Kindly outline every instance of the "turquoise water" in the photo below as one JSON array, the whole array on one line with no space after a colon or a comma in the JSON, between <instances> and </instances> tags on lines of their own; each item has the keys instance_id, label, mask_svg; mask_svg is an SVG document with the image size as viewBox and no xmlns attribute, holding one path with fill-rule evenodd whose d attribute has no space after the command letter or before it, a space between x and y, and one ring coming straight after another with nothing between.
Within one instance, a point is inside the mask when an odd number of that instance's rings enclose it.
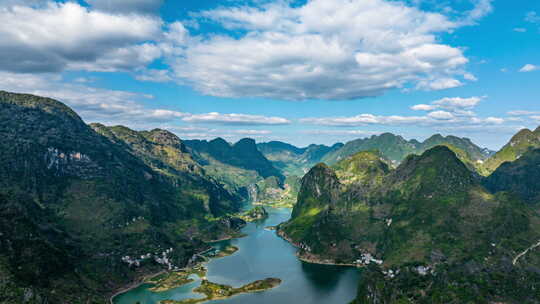
<instances>
[{"instance_id":1,"label":"turquoise water","mask_svg":"<svg viewBox=\"0 0 540 304\"><path fill-rule=\"evenodd\" d=\"M274 231L266 231L263 227L276 225L290 218L290 209L279 209L267 208L269 215L268 219L255 223L250 223L241 231L249 236L238 239L218 242L212 245L218 248L233 245L241 249L231 256L212 260L207 264L208 272L207 277L209 281L238 287L256 280L274 277L282 279L282 284L277 288L263 292L250 294L243 294L224 300L211 301L206 303L234 303L283 304L292 303L296 304L321 303L348 303L355 297L359 274L357 269L346 267L310 264L299 261L295 255L296 249L287 242L277 236ZM143 285L115 298L115 304L133 304L138 301L142 304L156 304L159 300L170 299L177 300L201 296L190 291L201 283L198 280L179 288L159 293L155 293L148 290L148 285Z\"/></svg>"}]
</instances>

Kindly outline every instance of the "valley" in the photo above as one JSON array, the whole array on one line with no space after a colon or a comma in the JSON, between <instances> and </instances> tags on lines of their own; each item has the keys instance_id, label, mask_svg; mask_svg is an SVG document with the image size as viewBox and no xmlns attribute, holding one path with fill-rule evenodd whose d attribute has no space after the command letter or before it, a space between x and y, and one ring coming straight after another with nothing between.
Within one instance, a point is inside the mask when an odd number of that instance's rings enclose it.
<instances>
[{"instance_id":1,"label":"valley","mask_svg":"<svg viewBox=\"0 0 540 304\"><path fill-rule=\"evenodd\" d=\"M0 159L0 246L0 290L2 303L15 304L25 297L27 303L104 303L112 297L115 304L196 303L210 301L218 303L273 303L295 298L295 302L367 303L460 303L472 300L532 303L540 296L529 290L540 290L538 240L540 236L539 198L540 129L519 131L498 153L478 146L465 137L434 135L422 142L386 133L331 146L313 145L301 148L282 142L258 143L248 137L232 144L220 138L212 140L184 140L164 129L144 131L96 123L86 124L73 110L56 100L31 95L0 92L0 131L2 152Z\"/></svg>"}]
</instances>

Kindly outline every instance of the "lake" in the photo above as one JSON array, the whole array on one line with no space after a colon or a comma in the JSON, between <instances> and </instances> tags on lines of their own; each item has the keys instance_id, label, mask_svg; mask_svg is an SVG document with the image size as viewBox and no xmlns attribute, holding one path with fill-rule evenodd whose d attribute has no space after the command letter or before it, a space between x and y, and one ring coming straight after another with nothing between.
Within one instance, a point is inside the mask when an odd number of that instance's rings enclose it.
<instances>
[{"instance_id":1,"label":"lake","mask_svg":"<svg viewBox=\"0 0 540 304\"><path fill-rule=\"evenodd\" d=\"M249 236L243 238L218 242L211 244L217 248L223 248L229 245L237 246L239 250L233 255L217 259L212 259L206 266L208 270L207 279L212 282L231 285L237 287L254 281L271 277L280 278L283 282L279 287L264 292L238 295L229 299L211 301L206 303L234 303L281 304L292 303L296 304L327 303L348 303L355 298L359 276L359 270L355 268L339 266L319 265L311 264L300 261L295 256L296 248L276 235L275 231L268 231L263 227L276 225L289 219L291 210L284 208L276 209L265 206L270 216L265 220L248 224L241 231ZM138 301L142 304L156 304L159 300L172 299L177 300L201 296L190 291L200 284L200 279L187 285L161 293L155 293L148 290L149 285L142 285L124 294L117 296L114 300L114 304L133 304Z\"/></svg>"}]
</instances>

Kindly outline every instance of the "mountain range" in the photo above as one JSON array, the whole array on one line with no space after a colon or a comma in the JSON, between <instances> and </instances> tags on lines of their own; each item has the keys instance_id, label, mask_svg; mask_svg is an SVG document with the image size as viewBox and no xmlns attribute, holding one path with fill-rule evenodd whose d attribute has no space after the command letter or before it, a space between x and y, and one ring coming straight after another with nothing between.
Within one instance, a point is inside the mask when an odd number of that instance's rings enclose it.
<instances>
[{"instance_id":1,"label":"mountain range","mask_svg":"<svg viewBox=\"0 0 540 304\"><path fill-rule=\"evenodd\" d=\"M540 168L540 150L530 149L513 162L506 162L486 178L476 174L449 147L442 145L430 149L419 155L412 154L406 157L396 169L392 169L379 152L360 152L339 162L331 167L321 163L312 168L302 179L297 202L293 210L291 220L279 226L279 234L297 246L300 258L309 262L364 266L356 303L535 303L539 296L537 292L540 282L540 256L533 251L540 239L540 223L537 176Z\"/></svg>"},{"instance_id":2,"label":"mountain range","mask_svg":"<svg viewBox=\"0 0 540 304\"><path fill-rule=\"evenodd\" d=\"M212 140L182 140L167 130L138 131L122 126L88 125L69 107L54 99L0 91L0 249L0 303L78 303L103 303L116 291L148 274L183 267L198 253L208 249L208 241L237 236L244 222L239 215L246 201L263 204L285 203L293 207L291 220L279 226L278 233L299 247L299 257L310 262L364 266L356 303L449 303L484 302L533 303L538 300L540 257L532 250L540 238L539 198L540 130L521 130L497 153L478 147L467 138L435 135L422 142L387 133L332 146L316 145L301 148L282 142L257 143L248 137L232 144L220 138Z\"/></svg>"},{"instance_id":3,"label":"mountain range","mask_svg":"<svg viewBox=\"0 0 540 304\"><path fill-rule=\"evenodd\" d=\"M216 239L236 233L227 214L239 211L242 203L203 171L191 158L182 142L173 134L163 130L137 132L124 127L87 126L70 108L55 100L28 95L0 92L0 156L0 303L20 303L23 298L29 303L104 303L113 291L148 273L164 267L183 267L194 254L209 247L202 240ZM154 262L154 257L166 253L169 265L160 265ZM149 254L146 259L137 258Z\"/></svg>"}]
</instances>

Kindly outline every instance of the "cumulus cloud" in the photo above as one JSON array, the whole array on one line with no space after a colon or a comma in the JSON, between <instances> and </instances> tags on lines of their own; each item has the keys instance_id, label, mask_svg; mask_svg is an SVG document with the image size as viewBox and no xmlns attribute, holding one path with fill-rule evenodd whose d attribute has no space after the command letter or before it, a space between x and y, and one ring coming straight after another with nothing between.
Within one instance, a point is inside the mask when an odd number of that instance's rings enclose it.
<instances>
[{"instance_id":1,"label":"cumulus cloud","mask_svg":"<svg viewBox=\"0 0 540 304\"><path fill-rule=\"evenodd\" d=\"M436 111L429 113L427 116L434 119L439 120L451 120L455 118L455 117L452 113L444 111Z\"/></svg>"},{"instance_id":2,"label":"cumulus cloud","mask_svg":"<svg viewBox=\"0 0 540 304\"><path fill-rule=\"evenodd\" d=\"M123 70L146 65L161 55L154 45L144 42L161 35L161 20L153 17L132 14L128 15L119 15L90 10L76 3L70 2L63 3L48 2L39 6L12 6L0 8L0 19L2 23L0 30L0 69L5 71L18 72L56 72L68 69L81 69L105 71Z\"/></svg>"},{"instance_id":3,"label":"cumulus cloud","mask_svg":"<svg viewBox=\"0 0 540 304\"><path fill-rule=\"evenodd\" d=\"M192 123L206 123L228 125L284 125L289 124L292 122L284 118L278 117L269 117L258 115L236 114L223 114L216 112L210 112L212 113L198 114L193 114L183 118L184 121Z\"/></svg>"},{"instance_id":4,"label":"cumulus cloud","mask_svg":"<svg viewBox=\"0 0 540 304\"><path fill-rule=\"evenodd\" d=\"M108 124L122 124L131 125L149 123L160 123L179 119L189 114L171 110L148 107L144 105L152 96L125 91L104 89L88 86L77 79L72 83L64 82L61 77L49 74L23 74L4 72L0 72L0 89L15 92L28 93L53 98L62 101L74 109L86 122L102 122Z\"/></svg>"},{"instance_id":5,"label":"cumulus cloud","mask_svg":"<svg viewBox=\"0 0 540 304\"><path fill-rule=\"evenodd\" d=\"M151 14L156 13L163 4L163 0L86 0L86 2L94 8L99 10L117 13L130 14L128 13Z\"/></svg>"},{"instance_id":6,"label":"cumulus cloud","mask_svg":"<svg viewBox=\"0 0 540 304\"><path fill-rule=\"evenodd\" d=\"M492 12L493 8L492 4L492 0L476 0L472 2L475 2L474 8L465 14L465 18L459 22L463 25L472 25L476 24L479 20L487 15Z\"/></svg>"},{"instance_id":7,"label":"cumulus cloud","mask_svg":"<svg viewBox=\"0 0 540 304\"><path fill-rule=\"evenodd\" d=\"M218 137L226 138L231 141L235 141L245 137L255 138L256 139L263 139L267 140L273 138L273 132L269 130L251 129L237 129L239 130L224 129L220 128L220 129L191 126L184 127L173 125L162 125L161 128L166 129L176 134L181 138L198 139L212 139Z\"/></svg>"},{"instance_id":8,"label":"cumulus cloud","mask_svg":"<svg viewBox=\"0 0 540 304\"><path fill-rule=\"evenodd\" d=\"M456 97L450 98L447 97L434 101L433 104L441 108L450 110L461 109L469 109L474 107L478 105L484 97L474 97L466 98Z\"/></svg>"},{"instance_id":9,"label":"cumulus cloud","mask_svg":"<svg viewBox=\"0 0 540 304\"><path fill-rule=\"evenodd\" d=\"M225 97L242 97L247 96L297 100L312 99L350 99L381 95L391 88L403 88L411 85L423 90L440 90L464 85L463 80L472 80L472 75L463 70L468 61L460 48L440 43L437 37L439 33L450 32L463 25L449 19L442 14L426 12L399 2L378 0L362 1L339 0L335 1L313 0L302 6L291 6L285 1L257 6L224 7L200 13L199 19L212 21L235 32L229 35L223 33L192 41L186 47L181 55L169 59L177 78L191 84L204 94ZM471 12L473 19L480 18L484 14Z\"/></svg>"},{"instance_id":10,"label":"cumulus cloud","mask_svg":"<svg viewBox=\"0 0 540 304\"><path fill-rule=\"evenodd\" d=\"M384 116L369 114L360 114L355 116L345 117L304 118L299 121L310 124L341 127L347 127L373 125L416 125L425 126L460 125L497 125L505 123L506 119L498 117L492 117L480 118L471 110L478 105L485 97L472 97L468 98L454 97L447 97L434 101L429 104L418 104L411 107L411 110L428 112L423 116L400 116L396 115Z\"/></svg>"},{"instance_id":11,"label":"cumulus cloud","mask_svg":"<svg viewBox=\"0 0 540 304\"><path fill-rule=\"evenodd\" d=\"M447 119L451 119L455 116L475 116L475 113L471 110L479 104L485 97L472 97L468 98L456 97L447 97L434 101L429 104L418 104L411 107L412 110L419 111L430 111L439 110L432 113L428 114L429 117L434 118L443 119L444 115ZM443 112L447 113L449 114L443 114Z\"/></svg>"},{"instance_id":12,"label":"cumulus cloud","mask_svg":"<svg viewBox=\"0 0 540 304\"><path fill-rule=\"evenodd\" d=\"M76 111L86 122L100 122L106 124L122 124L137 128L155 128L167 123L171 126L182 122L230 125L256 126L261 125L280 125L291 124L289 120L279 117L268 117L260 115L210 113L196 114L149 106L149 100L153 99L153 96L132 92L97 88L86 85L86 82L81 82L75 79L73 83L64 82L61 77L49 74L40 74L32 75L4 72L0 72L0 90L25 93L54 98L65 103ZM261 135L268 134L268 131L242 129L229 131L234 134L255 135Z\"/></svg>"},{"instance_id":13,"label":"cumulus cloud","mask_svg":"<svg viewBox=\"0 0 540 304\"><path fill-rule=\"evenodd\" d=\"M57 72L65 70L78 70L108 72L131 71L140 81L171 82L191 85L204 94L223 97L259 97L295 100L315 99L344 100L380 95L393 88L428 90L440 90L462 86L468 81L475 81L476 77L464 70L468 61L461 48L441 43L438 35L453 31L462 26L473 24L491 11L491 2L487 0L475 1L476 5L460 19L452 19L440 13L427 12L399 1L372 0L366 1L332 0L311 0L300 6L294 6L288 1L247 1L243 6L233 5L193 14L192 22L212 22L224 29L208 34L192 35L181 22L165 23L155 14L164 0L85 0L89 7L85 7L75 2L56 2L44 0L7 0L0 7L0 19L4 23L0 30L0 70L15 72ZM168 68L159 70L148 67L158 59L163 59Z\"/></svg>"},{"instance_id":14,"label":"cumulus cloud","mask_svg":"<svg viewBox=\"0 0 540 304\"><path fill-rule=\"evenodd\" d=\"M390 116L379 116L371 114L361 114L356 116L346 117L334 117L312 118L306 118L300 119L300 122L317 125L334 126L343 127L350 126L352 127L357 126L376 125L374 124L387 125L407 125L421 123L427 121L429 117L421 116L400 116L396 115Z\"/></svg>"},{"instance_id":15,"label":"cumulus cloud","mask_svg":"<svg viewBox=\"0 0 540 304\"><path fill-rule=\"evenodd\" d=\"M523 72L530 72L538 70L540 70L540 66L535 65L531 64L526 64L518 71Z\"/></svg>"}]
</instances>

